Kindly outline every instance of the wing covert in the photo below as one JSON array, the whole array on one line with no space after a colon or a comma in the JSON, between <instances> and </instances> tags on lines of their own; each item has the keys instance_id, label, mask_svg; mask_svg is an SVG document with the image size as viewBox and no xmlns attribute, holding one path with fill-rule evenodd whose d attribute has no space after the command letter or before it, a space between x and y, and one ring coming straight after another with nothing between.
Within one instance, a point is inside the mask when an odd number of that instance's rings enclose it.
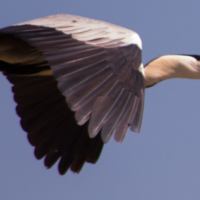
<instances>
[{"instance_id":1,"label":"wing covert","mask_svg":"<svg viewBox=\"0 0 200 200\"><path fill-rule=\"evenodd\" d=\"M89 119L89 133L90 137L95 137L101 130L101 135L104 142L108 142L112 134L115 132L115 140L122 141L129 126L131 125L131 130L139 132L142 119L144 96L144 79L141 70L137 70L141 67L141 41L136 33L130 30L114 25L108 23L77 16L69 15L58 15L34 20L0 30L2 32L12 34L23 39L31 45L39 49L43 54L53 71L54 76L58 82L58 88L65 97L69 107L76 112L75 117L79 125L84 125Z\"/></svg>"}]
</instances>

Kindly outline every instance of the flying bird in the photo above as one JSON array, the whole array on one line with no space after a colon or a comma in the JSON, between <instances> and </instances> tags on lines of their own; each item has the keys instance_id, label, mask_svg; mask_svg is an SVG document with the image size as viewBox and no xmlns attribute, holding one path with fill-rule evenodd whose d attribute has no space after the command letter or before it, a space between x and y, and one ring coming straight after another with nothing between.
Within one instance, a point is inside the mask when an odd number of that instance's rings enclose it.
<instances>
[{"instance_id":1,"label":"flying bird","mask_svg":"<svg viewBox=\"0 0 200 200\"><path fill-rule=\"evenodd\" d=\"M200 79L200 55L167 55L159 57L151 61L144 67L142 63L142 43L139 35L135 32L119 26L105 22L73 15L54 15L37 19L0 29L0 70L12 85L13 98L17 104L16 111L21 119L21 125L27 136L30 143L35 147L34 154L37 159L44 159L44 165L49 169L59 160L58 169L61 176L69 170L79 173L85 162L94 163L98 160L104 145L114 134L114 139L118 142L122 142L129 127L134 132L140 132L144 105L144 89L170 78L183 78Z\"/></svg>"}]
</instances>

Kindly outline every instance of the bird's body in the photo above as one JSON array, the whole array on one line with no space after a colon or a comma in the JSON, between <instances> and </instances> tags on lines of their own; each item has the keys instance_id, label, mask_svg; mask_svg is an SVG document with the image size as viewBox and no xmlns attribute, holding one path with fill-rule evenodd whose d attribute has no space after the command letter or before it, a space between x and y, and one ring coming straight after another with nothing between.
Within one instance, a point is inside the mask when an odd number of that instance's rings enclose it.
<instances>
[{"instance_id":1,"label":"bird's body","mask_svg":"<svg viewBox=\"0 0 200 200\"><path fill-rule=\"evenodd\" d=\"M49 169L60 157L59 168L60 174L64 174L70 166L72 171L79 172L85 162L95 163L100 155L104 143L108 142L113 134L116 141L122 142L129 127L136 132L140 132L144 102L144 87L149 87L163 80L171 78L187 78L200 79L200 65L196 56L170 55L160 57L150 62L143 68L141 57L142 44L138 34L132 31L109 23L71 15L57 15L34 20L9 27L0 30L0 69L13 85L14 98L18 105L16 109L21 119L22 128L28 133L28 139L35 148L35 156L39 159L45 156L45 164Z\"/></svg>"}]
</instances>

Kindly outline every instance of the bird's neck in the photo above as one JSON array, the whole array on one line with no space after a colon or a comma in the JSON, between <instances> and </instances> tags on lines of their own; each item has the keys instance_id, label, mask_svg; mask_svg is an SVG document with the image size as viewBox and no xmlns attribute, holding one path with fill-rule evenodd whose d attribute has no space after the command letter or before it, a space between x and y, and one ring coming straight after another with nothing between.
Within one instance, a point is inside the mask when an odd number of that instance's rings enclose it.
<instances>
[{"instance_id":1,"label":"bird's neck","mask_svg":"<svg viewBox=\"0 0 200 200\"><path fill-rule=\"evenodd\" d=\"M164 80L172 78L185 78L196 79L200 79L200 62L196 60L197 59L191 56L179 55L165 55L167 56L162 56L154 60L147 64L144 70L145 76L145 83L146 87L149 87L156 84L161 81Z\"/></svg>"}]
</instances>

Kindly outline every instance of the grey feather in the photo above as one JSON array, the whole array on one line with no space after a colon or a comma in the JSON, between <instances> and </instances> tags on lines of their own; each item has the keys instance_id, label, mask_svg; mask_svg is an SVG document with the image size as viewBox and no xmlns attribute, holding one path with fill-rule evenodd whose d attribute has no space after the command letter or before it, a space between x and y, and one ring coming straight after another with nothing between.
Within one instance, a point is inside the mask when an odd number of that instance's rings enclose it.
<instances>
[{"instance_id":1,"label":"grey feather","mask_svg":"<svg viewBox=\"0 0 200 200\"><path fill-rule=\"evenodd\" d=\"M45 155L45 165L50 168L60 156L61 157L59 168L61 174L65 173L70 166L72 170L79 172L85 161L92 162L96 162L101 151L104 143L108 142L114 132L115 141L123 141L128 128L131 124L131 130L138 132L140 131L144 103L144 75L141 68L141 41L138 35L133 31L108 23L77 16L69 15L57 15L34 20L9 27L0 30L0 35L11 34L16 37L21 39L35 49L31 55L33 59L29 59L25 65L43 66L43 61L46 67L50 67L48 72L52 72L51 78L47 79L49 83L45 84L44 79L40 80L42 87L28 85L28 79L24 79L24 83L27 82L27 90L21 90L20 87L21 82L7 74L10 81L17 85L13 90L16 100L19 104L17 113L22 117L22 125L29 134L32 144L37 145L35 151L37 159ZM60 126L57 137L51 130L51 126L55 131L57 126ZM54 83L55 94L47 87ZM47 128L45 133L41 132L46 128L47 124L56 122ZM30 72L31 76L38 76L38 74ZM34 93L35 100L32 99L32 93ZM29 109L33 116L30 116L28 111ZM54 76L56 83L51 80ZM62 111L65 101L66 107ZM54 111L53 104L58 111ZM86 136L81 135L83 131ZM88 139L89 136L95 139ZM46 76L51 76L47 72ZM72 111L68 111L69 107ZM32 122L37 117L39 118Z\"/></svg>"}]
</instances>

